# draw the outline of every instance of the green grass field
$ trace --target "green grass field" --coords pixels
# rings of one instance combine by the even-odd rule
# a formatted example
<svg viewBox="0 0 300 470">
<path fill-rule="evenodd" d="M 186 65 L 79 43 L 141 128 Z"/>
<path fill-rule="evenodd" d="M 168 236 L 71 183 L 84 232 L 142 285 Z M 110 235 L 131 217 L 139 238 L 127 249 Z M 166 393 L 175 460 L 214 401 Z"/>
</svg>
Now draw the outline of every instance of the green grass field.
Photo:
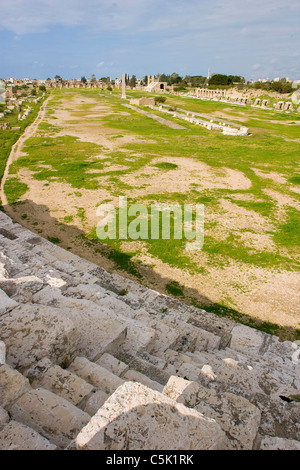
<svg viewBox="0 0 300 470">
<path fill-rule="evenodd" d="M 23 149 L 25 154 L 10 166 L 10 176 L 4 187 L 10 204 L 17 204 L 15 209 L 22 212 L 22 200 L 26 200 L 31 185 L 20 176 L 23 169 L 29 170 L 33 181 L 50 191 L 53 183 L 66 184 L 66 194 L 78 195 L 77 206 L 68 212 L 67 202 L 66 213 L 59 221 L 67 227 L 77 223 L 83 233 L 82 239 L 89 250 L 102 249 L 86 207 L 80 201 L 81 195 L 89 191 L 94 195 L 95 208 L 103 202 L 113 201 L 126 194 L 129 204 L 142 203 L 148 208 L 154 203 L 205 204 L 205 240 L 201 255 L 193 256 L 185 250 L 185 240 L 145 240 L 139 242 L 127 240 L 125 249 L 123 240 L 105 240 L 108 250 L 101 251 L 115 264 L 116 269 L 147 283 L 141 268 L 149 257 L 154 267 L 163 265 L 183 274 L 182 284 L 174 278 L 165 283 L 165 292 L 200 306 L 206 306 L 197 297 L 188 294 L 194 280 L 203 282 L 223 270 L 225 278 L 230 267 L 235 267 L 238 273 L 248 273 L 252 283 L 250 287 L 238 278 L 230 280 L 230 291 L 225 289 L 222 296 L 206 305 L 207 309 L 252 325 L 251 313 L 235 300 L 235 294 L 242 295 L 245 291 L 251 298 L 254 282 L 267 283 L 274 273 L 298 273 L 299 267 L 300 221 L 299 217 L 300 195 L 299 149 L 300 137 L 300 117 L 298 113 L 283 113 L 177 96 L 167 95 L 166 104 L 194 112 L 212 115 L 215 119 L 225 114 L 239 124 L 250 128 L 251 136 L 243 137 L 226 136 L 169 116 L 156 110 L 151 112 L 184 125 L 187 129 L 179 130 L 172 129 L 123 106 L 119 90 L 111 93 L 94 90 L 53 90 L 45 118 L 35 136 L 28 139 Z M 274 316 L 274 321 L 258 319 L 255 325 L 266 331 L 278 332 L 278 316 Z M 190 175 L 183 161 L 189 162 L 205 172 L 202 181 L 201 170 L 191 170 Z M 95 138 L 88 139 L 85 129 L 95 128 Z M 69 113 L 64 122 L 58 116 L 63 108 Z M 142 96 L 139 92 L 129 91 L 128 97 Z M 230 176 L 242 182 L 229 184 Z M 101 199 L 100 192 L 105 190 L 108 196 Z M 258 277 L 261 269 L 268 277 Z M 1 157 L 2 167 L 5 160 L 5 151 Z M 24 217 L 30 226 L 30 217 Z M 132 138 L 122 142 L 125 136 Z M 56 244 L 62 237 L 56 236 Z M 103 135 L 107 141 L 100 141 Z M 185 276 L 190 278 L 184 283 Z"/>
</svg>

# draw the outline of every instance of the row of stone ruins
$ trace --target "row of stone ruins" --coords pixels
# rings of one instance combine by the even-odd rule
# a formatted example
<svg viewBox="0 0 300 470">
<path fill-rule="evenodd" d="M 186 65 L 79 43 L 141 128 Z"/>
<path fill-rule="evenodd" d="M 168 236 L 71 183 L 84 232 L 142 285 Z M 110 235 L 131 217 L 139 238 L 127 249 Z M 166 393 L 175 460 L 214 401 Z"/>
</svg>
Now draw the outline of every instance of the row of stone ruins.
<svg viewBox="0 0 300 470">
<path fill-rule="evenodd" d="M 227 95 L 226 90 L 218 90 L 220 89 L 212 90 L 204 88 L 197 88 L 195 91 L 195 97 L 201 99 L 206 99 L 224 102 L 243 105 L 250 105 L 254 107 L 259 107 L 263 109 L 272 109 L 286 111 L 295 111 L 292 101 L 279 101 L 273 105 L 273 109 L 270 104 L 270 100 L 266 99 L 257 98 L 253 100 L 249 97 L 245 96 Z M 188 95 L 192 96 L 193 92 Z"/>
<path fill-rule="evenodd" d="M 77 449 L 124 450 L 145 449 L 300 449 L 299 357 L 296 344 L 286 341 L 281 343 L 278 338 L 184 304 L 116 274 L 110 274 L 103 269 L 51 243 L 14 222 L 0 211 L 0 449 Z"/>
</svg>

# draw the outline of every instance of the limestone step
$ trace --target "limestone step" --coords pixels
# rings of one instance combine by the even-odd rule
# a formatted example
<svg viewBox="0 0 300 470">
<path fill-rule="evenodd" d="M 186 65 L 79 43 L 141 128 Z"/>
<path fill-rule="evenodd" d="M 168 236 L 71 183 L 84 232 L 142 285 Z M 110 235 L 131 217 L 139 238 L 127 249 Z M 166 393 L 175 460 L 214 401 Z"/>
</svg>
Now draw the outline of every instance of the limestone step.
<svg viewBox="0 0 300 470">
<path fill-rule="evenodd" d="M 188 380 L 196 381 L 202 385 L 213 389 L 219 393 L 224 392 L 230 392 L 234 394 L 240 395 L 254 403 L 259 402 L 263 405 L 267 402 L 267 396 L 261 388 L 253 371 L 242 366 L 236 361 L 231 360 L 227 361 L 217 358 L 212 354 L 205 352 L 195 352 L 194 354 L 184 355 L 174 351 L 168 350 L 166 353 L 171 363 L 175 364 L 176 370 L 176 374 Z"/>
<path fill-rule="evenodd" d="M 116 274 L 109 274 L 102 268 L 95 266 L 90 268 L 89 272 L 99 280 L 99 285 L 116 293 L 125 289 L 128 291 L 122 300 L 134 309 L 138 309 L 142 308 L 152 315 L 160 315 L 161 311 L 166 309 L 171 312 L 174 312 L 179 320 L 183 320 L 194 325 L 201 329 L 211 333 L 221 338 L 220 347 L 225 347 L 230 341 L 232 328 L 237 324 L 232 321 L 225 318 L 218 317 L 203 310 L 187 305 L 182 302 L 158 293 L 135 282 L 124 278 Z"/>
<path fill-rule="evenodd" d="M 129 369 L 129 367 L 126 363 L 107 353 L 104 353 L 95 363 L 105 368 L 112 373 L 120 377 L 123 374 Z"/>
<path fill-rule="evenodd" d="M 90 361 L 84 357 L 77 357 L 70 365 L 67 370 L 74 373 L 98 389 L 109 395 L 113 393 L 118 387 L 124 383 L 124 380 L 110 372 L 105 368 L 95 363 Z"/>
<path fill-rule="evenodd" d="M 19 304 L 14 300 L 12 300 L 0 287 L 0 316 L 11 310 L 17 306 Z"/>
<path fill-rule="evenodd" d="M 290 385 L 297 389 L 300 389 L 300 364 L 295 364 L 290 360 L 285 360 L 285 358 L 281 358 L 272 353 L 267 353 L 262 356 L 253 354 L 249 355 L 226 348 L 225 350 L 220 350 L 216 352 L 216 356 L 222 358 L 231 358 L 248 367 L 253 369 L 262 382 L 266 381 L 264 386 L 270 395 L 276 391 L 276 387 L 274 388 L 275 382 L 278 389 L 280 385 Z M 292 347 L 291 351 L 296 351 Z M 264 377 L 268 378 L 267 382 Z"/>
<path fill-rule="evenodd" d="M 300 442 L 296 440 L 269 436 L 264 436 L 260 441 L 259 449 L 262 450 L 269 450 L 273 451 L 282 450 L 300 450 Z"/>
<path fill-rule="evenodd" d="M 208 332 L 199 327 L 193 326 L 179 319 L 177 315 L 173 313 L 165 316 L 163 320 L 165 323 L 176 328 L 182 332 L 182 339 L 179 343 L 179 345 L 184 352 L 188 350 L 192 351 L 196 349 L 199 350 L 206 350 L 208 351 L 217 349 L 220 347 L 221 339 L 218 335 Z M 190 346 L 186 345 L 190 344 Z"/>
<path fill-rule="evenodd" d="M 231 442 L 234 449 L 245 450 L 251 450 L 254 445 L 256 436 L 260 425 L 261 413 L 259 409 L 244 398 L 227 392 L 219 394 L 213 390 L 204 387 L 195 382 L 185 380 L 181 378 L 172 376 L 164 388 L 163 393 L 178 402 L 195 409 L 206 417 L 216 420 Z"/>
<path fill-rule="evenodd" d="M 56 445 L 52 444 L 49 440 L 45 438 L 33 429 L 23 424 L 13 420 L 12 420 L 4 426 L 0 432 L 0 450 L 55 450 L 57 449 Z"/>
<path fill-rule="evenodd" d="M 88 399 L 81 404 L 81 408 L 87 413 L 91 416 L 92 416 L 97 413 L 97 412 L 105 402 L 108 399 L 109 395 L 102 390 L 97 390 L 91 394 Z"/>
<path fill-rule="evenodd" d="M 180 344 L 180 342 L 185 335 L 177 328 L 170 326 L 164 322 L 159 318 L 155 318 L 144 311 L 138 311 L 135 318 L 142 325 L 151 327 L 156 333 L 156 337 L 151 349 L 151 354 L 156 355 L 162 355 L 166 349 L 171 348 L 176 346 L 176 344 Z"/>
<path fill-rule="evenodd" d="M 141 371 L 137 370 L 129 369 L 123 376 L 124 379 L 130 381 L 137 382 L 157 391 L 162 392 L 163 388 L 163 386 L 157 382 L 152 380 L 146 375 L 141 373 Z"/>
<path fill-rule="evenodd" d="M 32 428 L 60 448 L 66 447 L 70 442 L 90 420 L 90 415 L 76 407 L 66 400 L 45 389 L 40 388 L 28 391 L 24 394 L 10 407 L 9 412 L 13 419 Z"/>
<path fill-rule="evenodd" d="M 15 401 L 30 389 L 29 379 L 26 378 L 19 372 L 11 367 L 7 364 L 0 364 L 0 406 L 6 409 L 10 407 Z"/>
<path fill-rule="evenodd" d="M 41 388 L 46 389 L 59 396 L 67 400 L 75 406 L 81 407 L 81 403 L 88 399 L 95 390 L 93 386 L 75 374 L 67 370 L 63 369 L 59 366 L 54 364 L 47 358 L 46 358 L 36 363 L 31 369 L 26 371 L 26 377 L 29 377 L 32 388 Z"/>
<path fill-rule="evenodd" d="M 75 326 L 77 326 L 79 336 L 78 341 L 78 352 L 83 355 L 92 360 L 97 360 L 100 355 L 105 351 L 110 352 L 117 351 L 125 340 L 127 333 L 127 326 L 123 319 L 116 316 L 114 313 L 103 310 L 93 302 L 82 299 L 77 299 L 63 296 L 60 289 L 55 289 L 48 286 L 37 293 L 34 297 L 34 301 L 48 305 L 55 305 L 56 308 L 61 310 L 66 318 L 70 319 Z"/>
<path fill-rule="evenodd" d="M 163 385 L 167 382 L 169 378 L 169 374 L 154 365 L 141 357 L 128 353 L 119 352 L 118 358 L 125 362 L 130 368 L 142 373 L 151 379 L 151 380 Z"/>
<path fill-rule="evenodd" d="M 74 358 L 77 352 L 78 334 L 77 329 L 73 322 L 59 309 L 48 306 L 27 303 L 19 306 L 8 312 L 0 317 L 0 328 L 1 334 L 0 338 L 5 342 L 7 351 L 7 363 L 13 367 L 22 370 L 29 367 L 37 361 L 45 357 L 49 357 L 54 363 L 61 364 Z"/>
</svg>

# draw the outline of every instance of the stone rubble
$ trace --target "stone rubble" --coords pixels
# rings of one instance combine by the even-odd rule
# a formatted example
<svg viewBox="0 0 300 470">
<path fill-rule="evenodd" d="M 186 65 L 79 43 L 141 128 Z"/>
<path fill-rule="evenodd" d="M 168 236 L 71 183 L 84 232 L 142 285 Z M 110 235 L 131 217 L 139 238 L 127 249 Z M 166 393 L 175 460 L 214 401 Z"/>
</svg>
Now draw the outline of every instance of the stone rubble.
<svg viewBox="0 0 300 470">
<path fill-rule="evenodd" d="M 296 344 L 288 341 L 280 342 L 278 338 L 190 306 L 105 270 L 55 245 L 15 223 L 0 211 L 0 449 L 31 449 L 35 450 L 74 449 L 154 449 L 300 449 L 300 402 L 289 398 L 300 393 L 300 364 L 295 359 Z"/>
</svg>

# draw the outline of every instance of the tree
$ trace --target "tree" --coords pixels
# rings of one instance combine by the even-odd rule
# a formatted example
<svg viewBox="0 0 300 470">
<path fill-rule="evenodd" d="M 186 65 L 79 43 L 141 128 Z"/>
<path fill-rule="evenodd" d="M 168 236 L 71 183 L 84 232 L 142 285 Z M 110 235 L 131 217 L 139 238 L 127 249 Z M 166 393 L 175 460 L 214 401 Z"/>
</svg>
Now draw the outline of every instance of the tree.
<svg viewBox="0 0 300 470">
<path fill-rule="evenodd" d="M 87 81 L 87 80 L 84 75 L 83 77 L 82 75 L 81 79 L 81 83 L 86 83 Z"/>
<path fill-rule="evenodd" d="M 182 82 L 183 79 L 176 73 L 172 73 L 170 77 L 169 76 L 168 85 L 176 84 Z"/>
<path fill-rule="evenodd" d="M 39 88 L 40 91 L 45 92 L 46 90 L 46 89 L 45 85 L 40 85 Z"/>
<path fill-rule="evenodd" d="M 96 82 L 96 78 L 95 74 L 92 74 L 91 77 L 91 81 L 90 79 L 91 83 L 95 83 Z"/>
<path fill-rule="evenodd" d="M 136 76 L 134 75 L 133 74 L 129 81 L 129 85 L 131 88 L 135 88 L 136 84 Z"/>
<path fill-rule="evenodd" d="M 101 79 L 100 77 L 100 81 L 105 84 L 109 85 L 110 83 L 110 77 L 102 77 Z"/>
</svg>

